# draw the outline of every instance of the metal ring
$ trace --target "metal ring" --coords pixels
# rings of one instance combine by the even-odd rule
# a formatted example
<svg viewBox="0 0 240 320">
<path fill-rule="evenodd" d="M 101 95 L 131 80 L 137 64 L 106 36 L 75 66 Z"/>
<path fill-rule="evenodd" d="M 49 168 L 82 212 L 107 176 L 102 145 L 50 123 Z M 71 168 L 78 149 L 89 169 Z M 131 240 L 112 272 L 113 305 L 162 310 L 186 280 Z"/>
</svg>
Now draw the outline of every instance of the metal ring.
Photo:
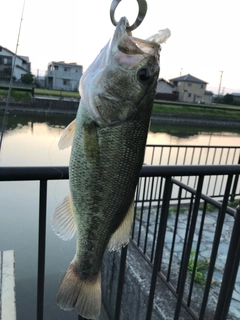
<svg viewBox="0 0 240 320">
<path fill-rule="evenodd" d="M 147 4 L 146 0 L 137 0 L 139 8 L 139 10 L 137 18 L 135 22 L 130 26 L 126 28 L 129 31 L 131 31 L 137 28 L 142 22 L 143 21 L 147 11 Z M 117 24 L 117 23 L 114 17 L 115 11 L 121 0 L 113 0 L 110 9 L 110 17 L 113 24 L 115 27 Z"/>
</svg>

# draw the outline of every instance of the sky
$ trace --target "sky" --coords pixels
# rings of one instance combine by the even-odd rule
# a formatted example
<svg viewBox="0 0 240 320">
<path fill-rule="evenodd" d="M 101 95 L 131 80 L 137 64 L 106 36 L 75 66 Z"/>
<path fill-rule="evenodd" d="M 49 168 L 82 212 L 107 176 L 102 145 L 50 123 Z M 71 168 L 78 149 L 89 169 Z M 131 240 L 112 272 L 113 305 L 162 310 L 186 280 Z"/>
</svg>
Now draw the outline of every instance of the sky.
<svg viewBox="0 0 240 320">
<path fill-rule="evenodd" d="M 239 76 L 240 72 L 239 17 L 239 4 L 237 0 L 203 0 L 199 1 L 187 0 L 173 0 L 169 1 L 147 0 L 148 10 L 145 18 L 141 25 L 133 32 L 133 36 L 145 39 L 161 29 L 167 28 L 171 29 L 171 36 L 162 47 L 160 62 L 160 77 L 167 80 L 183 75 L 190 74 L 208 83 L 207 89 L 217 93 L 219 88 L 221 71 L 223 71 L 220 93 L 240 92 L 240 85 Z M 111 37 L 114 31 L 114 27 L 111 22 L 109 13 L 112 0 L 70 0 L 66 1 L 46 0 L 25 0 L 25 3 L 19 41 L 17 42 L 24 0 L 0 0 L 0 45 L 14 52 L 17 46 L 17 54 L 30 57 L 32 73 L 44 74 L 49 62 L 56 61 L 75 62 L 83 66 L 83 72 L 88 67 Z M 122 16 L 126 16 L 131 24 L 135 21 L 138 11 L 138 5 L 136 0 L 122 0 L 117 9 L 115 15 L 116 21 Z"/>
</svg>

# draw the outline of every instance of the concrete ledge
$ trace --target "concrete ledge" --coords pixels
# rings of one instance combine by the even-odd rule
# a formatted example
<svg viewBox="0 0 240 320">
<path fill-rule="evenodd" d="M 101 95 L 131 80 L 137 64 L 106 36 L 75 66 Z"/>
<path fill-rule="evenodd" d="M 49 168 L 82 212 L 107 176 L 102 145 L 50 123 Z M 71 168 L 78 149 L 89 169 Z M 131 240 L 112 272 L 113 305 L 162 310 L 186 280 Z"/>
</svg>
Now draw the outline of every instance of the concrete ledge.
<svg viewBox="0 0 240 320">
<path fill-rule="evenodd" d="M 14 253 L 13 249 L 8 251 L 0 252 L 0 319 L 3 320 L 16 320 L 16 313 L 15 292 L 15 287 L 14 264 Z"/>
<path fill-rule="evenodd" d="M 152 269 L 142 256 L 136 249 L 132 243 L 129 243 L 128 248 L 125 274 L 120 319 L 123 320 L 145 320 L 146 318 L 147 307 L 151 281 Z M 103 303 L 109 318 L 114 320 L 119 271 L 121 251 L 113 252 L 105 252 L 102 271 L 102 293 Z M 156 291 L 151 320 L 169 320 L 174 318 L 174 313 L 176 305 L 176 299 L 159 278 L 156 285 Z M 188 313 L 183 308 L 179 320 L 188 320 L 192 319 Z"/>
</svg>

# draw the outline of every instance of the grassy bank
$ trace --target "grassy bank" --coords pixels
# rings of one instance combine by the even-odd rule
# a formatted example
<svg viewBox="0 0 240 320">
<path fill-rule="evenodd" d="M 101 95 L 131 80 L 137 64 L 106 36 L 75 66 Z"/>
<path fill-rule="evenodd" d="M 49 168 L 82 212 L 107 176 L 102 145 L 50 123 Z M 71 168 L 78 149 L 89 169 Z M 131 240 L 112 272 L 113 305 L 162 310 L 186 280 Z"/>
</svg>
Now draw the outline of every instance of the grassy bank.
<svg viewBox="0 0 240 320">
<path fill-rule="evenodd" d="M 211 107 L 211 108 L 205 105 L 198 105 L 194 106 L 188 105 L 181 105 L 181 103 L 176 103 L 170 104 L 163 101 L 159 103 L 154 103 L 153 109 L 153 113 L 160 114 L 165 114 L 175 116 L 187 116 L 198 117 L 215 118 L 231 119 L 240 120 L 240 107 L 224 105 L 219 105 L 215 107 L 223 107 L 224 110 L 215 109 Z M 34 88 L 34 95 L 53 96 L 61 98 L 65 97 L 79 99 L 80 97 L 78 92 L 67 91 L 61 90 L 51 90 L 38 88 Z M 31 103 L 31 93 L 27 92 L 16 91 L 12 87 L 10 102 Z M 4 89 L 0 89 L 0 102 L 5 102 L 7 97 L 8 91 Z M 228 110 L 229 107 L 233 110 Z"/>
<path fill-rule="evenodd" d="M 72 91 L 56 90 L 52 90 L 37 88 L 35 88 L 34 93 L 35 91 L 35 95 L 57 96 L 60 97 L 67 97 L 80 98 L 79 92 L 75 91 L 74 92 Z"/>
<path fill-rule="evenodd" d="M 29 92 L 25 92 L 17 91 L 13 89 L 11 91 L 10 102 L 28 103 L 32 102 L 31 101 L 31 94 Z M 5 102 L 7 98 L 8 92 L 7 90 L 1 89 L 0 90 L 0 102 Z"/>
<path fill-rule="evenodd" d="M 203 117 L 214 118 L 218 118 L 231 119 L 240 120 L 240 108 L 235 108 L 237 109 L 233 111 L 228 109 L 226 105 L 222 105 L 225 109 L 224 110 L 214 109 L 215 108 L 207 109 L 209 108 L 204 106 L 202 107 L 187 106 L 177 105 L 153 104 L 153 113 L 164 114 L 184 116 Z"/>
</svg>

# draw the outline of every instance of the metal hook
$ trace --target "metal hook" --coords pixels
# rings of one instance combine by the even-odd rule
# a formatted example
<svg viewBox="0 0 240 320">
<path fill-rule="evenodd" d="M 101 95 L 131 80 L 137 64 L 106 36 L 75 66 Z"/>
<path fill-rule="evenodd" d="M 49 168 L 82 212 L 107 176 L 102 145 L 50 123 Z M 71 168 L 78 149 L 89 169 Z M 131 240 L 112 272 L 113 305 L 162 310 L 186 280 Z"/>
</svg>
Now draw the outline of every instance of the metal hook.
<svg viewBox="0 0 240 320">
<path fill-rule="evenodd" d="M 128 29 L 126 30 L 131 31 L 137 28 L 142 22 L 146 14 L 147 10 L 147 4 L 146 0 L 137 0 L 139 8 L 139 10 L 137 18 L 135 22 L 130 26 L 126 28 Z M 114 17 L 115 11 L 118 5 L 121 1 L 122 0 L 113 0 L 110 9 L 110 17 L 113 24 L 115 27 L 117 24 L 117 23 Z"/>
</svg>

